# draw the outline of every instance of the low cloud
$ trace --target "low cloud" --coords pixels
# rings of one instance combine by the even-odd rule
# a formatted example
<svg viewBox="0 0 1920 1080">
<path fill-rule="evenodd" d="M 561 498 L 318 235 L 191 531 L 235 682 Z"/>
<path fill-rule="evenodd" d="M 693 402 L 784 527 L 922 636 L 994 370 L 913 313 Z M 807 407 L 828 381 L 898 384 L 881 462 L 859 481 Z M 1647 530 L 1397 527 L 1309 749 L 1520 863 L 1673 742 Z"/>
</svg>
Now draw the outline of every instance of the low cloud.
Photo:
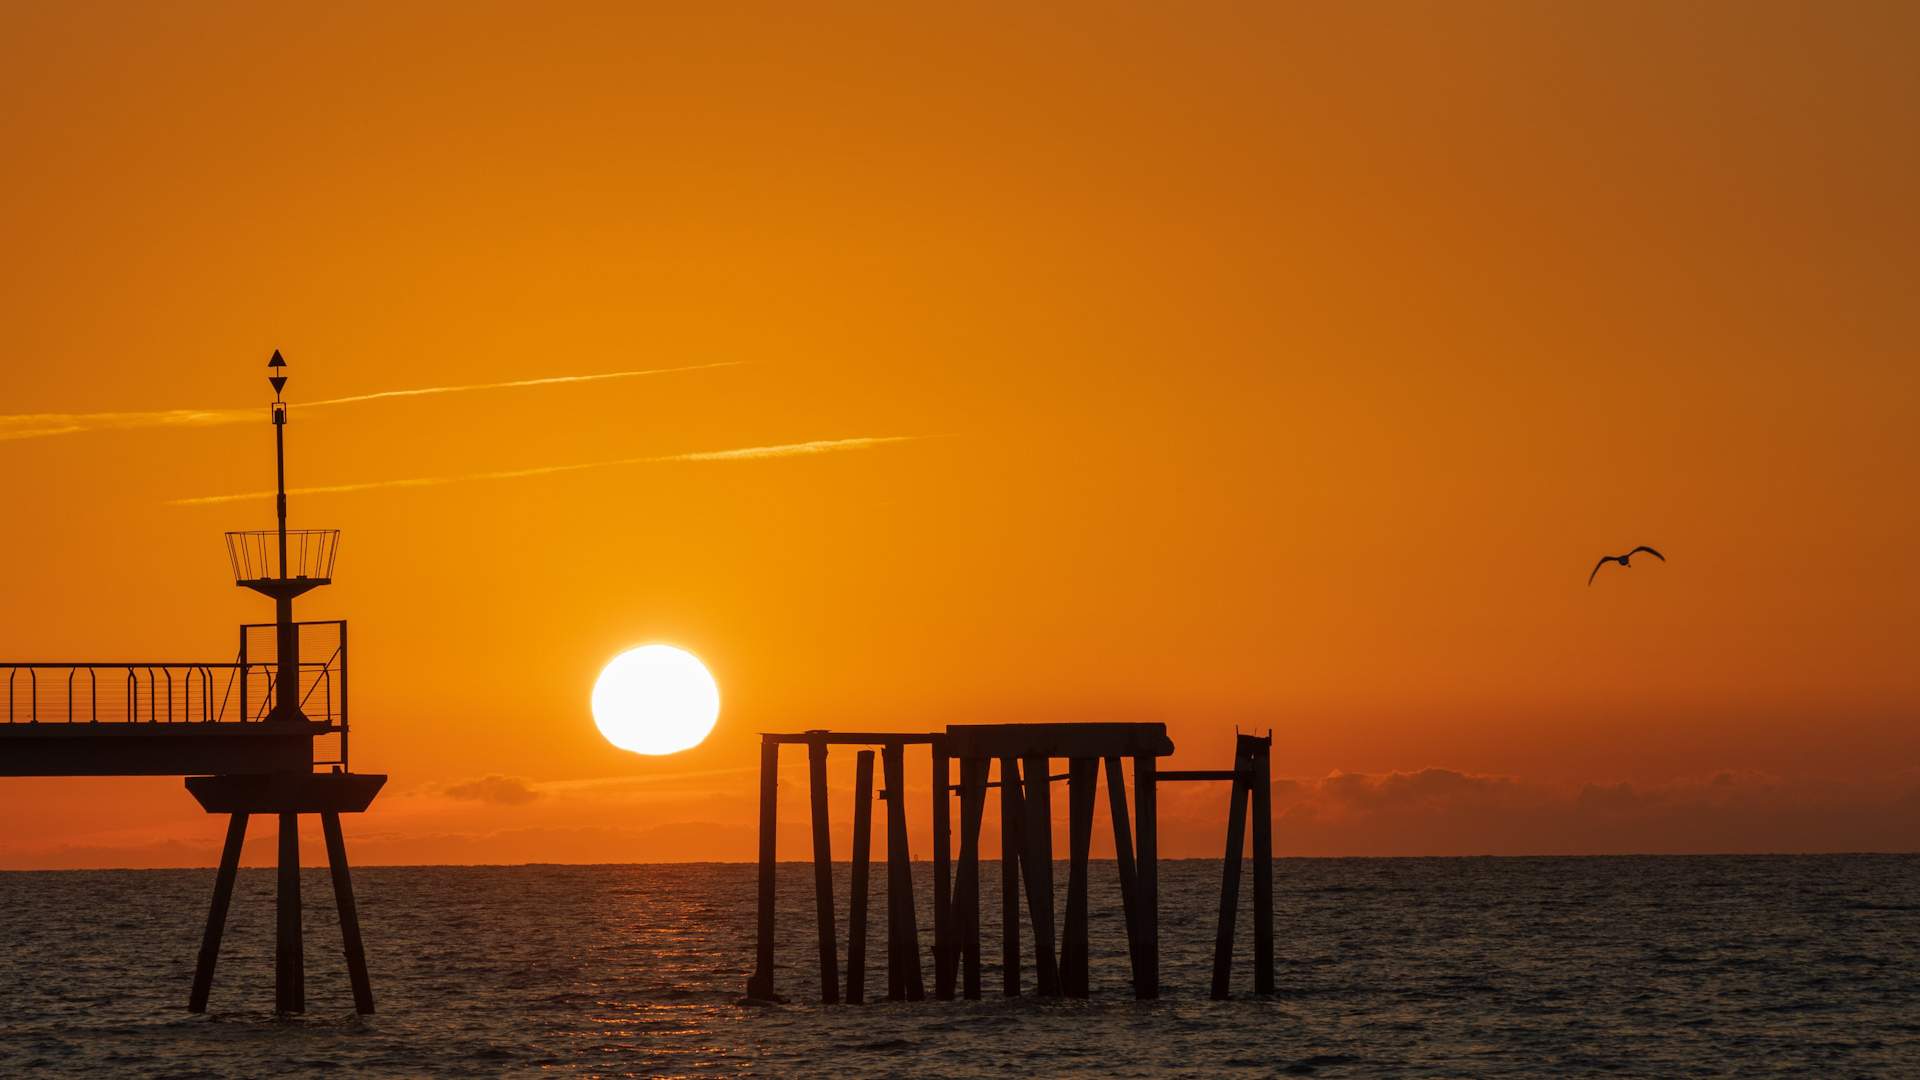
<svg viewBox="0 0 1920 1080">
<path fill-rule="evenodd" d="M 444 794 L 453 799 L 510 806 L 521 805 L 532 802 L 541 797 L 541 792 L 535 789 L 525 779 L 500 775 L 490 775 L 485 777 L 453 784 L 444 788 Z"/>
</svg>

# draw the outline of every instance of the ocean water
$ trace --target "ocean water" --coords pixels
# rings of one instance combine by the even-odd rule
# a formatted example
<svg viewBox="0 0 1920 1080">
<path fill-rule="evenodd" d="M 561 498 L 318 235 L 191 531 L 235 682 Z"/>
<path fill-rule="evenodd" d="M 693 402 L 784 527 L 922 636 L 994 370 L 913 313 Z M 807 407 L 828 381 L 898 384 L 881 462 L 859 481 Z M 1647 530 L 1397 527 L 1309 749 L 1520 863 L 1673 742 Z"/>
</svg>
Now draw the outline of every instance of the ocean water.
<svg viewBox="0 0 1920 1080">
<path fill-rule="evenodd" d="M 1920 856 L 1281 860 L 1275 868 L 1280 994 L 1252 997 L 1249 929 L 1242 925 L 1234 1002 L 1207 999 L 1220 867 L 1206 860 L 1162 863 L 1163 999 L 1132 1000 L 1112 862 L 1093 867 L 1091 1002 L 1043 1001 L 1030 996 L 1000 998 L 997 865 L 983 866 L 984 1001 L 819 1006 L 810 868 L 797 862 L 780 866 L 780 1007 L 740 1003 L 753 952 L 754 868 L 723 864 L 359 869 L 355 877 L 379 1013 L 363 1019 L 352 1012 L 328 881 L 321 870 L 305 874 L 309 1013 L 283 1021 L 272 1016 L 272 872 L 243 870 L 208 1016 L 183 1011 L 213 876 L 209 871 L 0 873 L 0 1075 L 262 1076 L 351 1070 L 364 1075 L 899 1076 L 1232 1076 L 1847 1075 L 1920 1076 Z M 884 874 L 876 874 L 867 985 L 884 991 Z M 930 944 L 929 867 L 916 865 L 924 944 Z M 836 881 L 844 963 L 846 867 Z"/>
</svg>

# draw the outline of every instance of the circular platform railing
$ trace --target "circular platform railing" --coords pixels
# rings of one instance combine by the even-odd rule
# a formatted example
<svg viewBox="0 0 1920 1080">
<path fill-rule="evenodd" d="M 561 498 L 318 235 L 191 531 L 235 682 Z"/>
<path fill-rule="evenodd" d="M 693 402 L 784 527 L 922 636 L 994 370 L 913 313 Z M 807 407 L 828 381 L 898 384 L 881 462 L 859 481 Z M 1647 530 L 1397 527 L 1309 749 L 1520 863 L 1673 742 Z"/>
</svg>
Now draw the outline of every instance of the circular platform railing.
<svg viewBox="0 0 1920 1080">
<path fill-rule="evenodd" d="M 340 529 L 308 529 L 286 531 L 286 578 L 330 582 L 339 543 Z M 236 582 L 263 581 L 281 578 L 279 532 L 272 530 L 226 532 L 226 544 Z"/>
</svg>

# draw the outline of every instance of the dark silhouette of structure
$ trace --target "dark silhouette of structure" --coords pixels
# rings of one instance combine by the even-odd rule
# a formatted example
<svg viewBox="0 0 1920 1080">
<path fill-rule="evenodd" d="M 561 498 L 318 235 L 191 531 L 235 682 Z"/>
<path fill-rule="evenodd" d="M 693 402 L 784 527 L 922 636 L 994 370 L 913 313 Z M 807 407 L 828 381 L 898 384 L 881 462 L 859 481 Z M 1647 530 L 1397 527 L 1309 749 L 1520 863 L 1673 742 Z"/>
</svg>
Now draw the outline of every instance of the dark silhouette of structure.
<svg viewBox="0 0 1920 1080">
<path fill-rule="evenodd" d="M 356 1010 L 370 1014 L 373 1004 L 339 814 L 364 812 L 387 779 L 384 774 L 356 774 L 349 771 L 348 642 L 346 621 L 296 622 L 291 604 L 296 597 L 330 582 L 338 543 L 338 530 L 288 530 L 285 487 L 286 363 L 277 349 L 269 362 L 277 474 L 277 529 L 226 534 L 235 583 L 275 600 L 275 622 L 241 626 L 238 657 L 233 663 L 118 662 L 0 663 L 7 684 L 6 723 L 0 726 L 0 776 L 184 775 L 186 787 L 207 812 L 230 817 L 189 1002 L 190 1011 L 205 1012 L 248 823 L 255 814 L 276 814 L 279 823 L 275 1011 L 303 1013 L 305 1004 L 297 816 L 316 813 L 321 817 Z M 320 742 L 330 741 L 335 753 L 322 755 Z"/>
<path fill-rule="evenodd" d="M 749 998 L 777 1001 L 774 985 L 775 890 L 778 754 L 783 744 L 807 747 L 821 994 L 824 1003 L 842 1001 L 832 887 L 826 776 L 827 749 L 836 744 L 880 747 L 887 818 L 887 999 L 921 1001 L 925 996 L 904 794 L 905 748 L 928 745 L 932 765 L 933 993 L 939 999 L 981 997 L 980 835 L 988 789 L 1000 791 L 1004 995 L 1022 994 L 1021 893 L 1023 881 L 1039 995 L 1088 997 L 1088 860 L 1099 775 L 1104 764 L 1135 997 L 1150 1000 L 1160 993 L 1157 786 L 1167 782 L 1228 781 L 1232 784 L 1212 982 L 1213 998 L 1228 998 L 1246 823 L 1252 820 L 1254 876 L 1254 983 L 1257 994 L 1274 992 L 1271 802 L 1271 737 L 1238 736 L 1233 768 L 1221 770 L 1161 770 L 1158 761 L 1174 751 L 1162 723 L 950 725 L 941 733 L 806 732 L 762 735 L 756 968 L 746 987 Z M 864 1001 L 874 751 L 862 748 L 856 759 L 849 936 L 844 1001 Z M 1068 879 L 1063 925 L 1056 945 L 1051 790 L 1062 779 L 1068 784 Z M 959 795 L 958 871 L 954 865 L 952 799 Z M 1122 762 L 1133 761 L 1133 807 L 1130 815 Z M 1067 773 L 1051 772 L 1054 758 L 1067 758 Z"/>
<path fill-rule="evenodd" d="M 1630 568 L 1630 559 L 1634 555 L 1644 552 L 1652 555 L 1661 561 L 1665 562 L 1664 556 L 1656 550 L 1648 546 L 1640 545 L 1623 555 L 1604 556 L 1600 558 L 1590 573 L 1588 584 L 1590 586 L 1601 567 L 1610 562 L 1616 562 L 1624 568 Z"/>
</svg>

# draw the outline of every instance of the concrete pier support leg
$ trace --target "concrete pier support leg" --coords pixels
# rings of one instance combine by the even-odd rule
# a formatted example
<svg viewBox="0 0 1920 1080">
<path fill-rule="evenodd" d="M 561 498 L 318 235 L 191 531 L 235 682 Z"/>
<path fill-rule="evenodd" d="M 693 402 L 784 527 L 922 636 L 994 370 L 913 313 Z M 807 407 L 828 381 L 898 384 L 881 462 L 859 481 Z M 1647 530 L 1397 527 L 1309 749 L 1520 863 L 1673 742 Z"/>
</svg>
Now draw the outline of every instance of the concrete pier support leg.
<svg viewBox="0 0 1920 1080">
<path fill-rule="evenodd" d="M 231 814 L 220 863 L 216 875 L 214 890 L 190 996 L 189 1011 L 203 1014 L 206 1010 L 218 955 L 237 874 L 237 870 L 249 819 L 248 813 Z"/>
<path fill-rule="evenodd" d="M 1069 767 L 1069 878 L 1062 939 L 1060 972 L 1066 996 L 1084 998 L 1089 996 L 1088 864 L 1096 790 L 1100 763 L 1098 758 L 1073 758 Z"/>
<path fill-rule="evenodd" d="M 1034 932 L 1037 991 L 1042 996 L 1061 995 L 1054 928 L 1050 759 L 1044 754 L 1028 755 L 1022 764 L 1025 777 L 1024 851 L 1023 872 L 1025 877 L 1030 921 Z"/>
<path fill-rule="evenodd" d="M 1132 976 L 1137 983 L 1140 973 L 1136 911 L 1137 875 L 1135 865 L 1135 856 L 1125 780 L 1120 757 L 1108 755 L 1105 759 L 1110 815 L 1114 839 L 1117 866 L 1129 951 L 1129 960 Z"/>
<path fill-rule="evenodd" d="M 1230 976 L 1239 886 L 1244 850 L 1244 840 L 1249 784 L 1248 762 L 1243 754 L 1237 752 L 1227 825 L 1226 846 L 1223 862 L 1218 926 L 1216 933 L 1211 997 L 1216 1001 L 1230 998 Z"/>
<path fill-rule="evenodd" d="M 374 1007 L 361 933 L 339 814 L 335 812 L 323 812 L 321 816 L 333 888 L 342 931 L 344 953 L 357 1014 L 373 1014 Z"/>
<path fill-rule="evenodd" d="M 870 870 L 874 751 L 861 749 L 856 756 L 856 770 L 850 881 L 849 945 L 845 1000 L 851 1004 L 863 1004 L 867 934 Z"/>
<path fill-rule="evenodd" d="M 904 747 L 896 743 L 882 748 L 882 763 L 888 798 L 888 855 L 891 970 L 899 971 L 899 993 L 906 1001 L 924 1000 L 925 990 L 920 959 L 905 806 L 904 777 Z M 890 998 L 896 989 L 890 986 Z"/>
<path fill-rule="evenodd" d="M 949 753 L 945 746 L 937 741 L 932 748 L 933 909 L 935 996 L 937 1000 L 950 1000 L 954 997 L 958 957 L 952 920 L 950 791 L 952 783 Z"/>
<path fill-rule="evenodd" d="M 1272 994 L 1275 990 L 1274 954 L 1272 813 L 1271 808 L 1271 735 L 1261 740 L 1251 756 L 1251 802 L 1254 887 L 1255 988 L 1257 994 Z"/>
<path fill-rule="evenodd" d="M 1017 762 L 1011 755 L 999 758 L 1001 805 L 1001 861 L 1003 996 L 1021 995 L 1020 864 L 1024 843 L 1022 824 L 1024 805 Z"/>
<path fill-rule="evenodd" d="M 299 844 L 296 813 L 279 813 L 278 874 L 276 908 L 276 1012 L 285 1014 L 304 1013 L 304 960 L 302 939 Z"/>
<path fill-rule="evenodd" d="M 1139 754 L 1134 758 L 1136 857 L 1136 924 L 1138 961 L 1135 985 L 1136 998 L 1143 1000 L 1157 999 L 1159 960 L 1157 845 L 1157 759 L 1149 754 Z"/>
<path fill-rule="evenodd" d="M 760 793 L 758 851 L 756 969 L 747 986 L 747 997 L 769 1001 L 774 1000 L 775 875 L 778 767 L 779 744 L 769 737 L 763 736 L 760 770 Z"/>
<path fill-rule="evenodd" d="M 825 743 L 817 741 L 808 744 L 810 799 L 821 993 L 823 1003 L 834 1004 L 839 1000 L 837 947 L 832 889 L 832 867 L 828 811 L 826 766 L 828 749 Z"/>
<path fill-rule="evenodd" d="M 987 759 L 962 759 L 960 766 L 961 828 L 959 863 L 954 902 L 961 948 L 963 973 L 961 991 L 966 1000 L 978 1000 L 982 994 L 981 978 L 980 895 L 980 837 L 985 801 L 985 788 L 988 765 Z"/>
</svg>

